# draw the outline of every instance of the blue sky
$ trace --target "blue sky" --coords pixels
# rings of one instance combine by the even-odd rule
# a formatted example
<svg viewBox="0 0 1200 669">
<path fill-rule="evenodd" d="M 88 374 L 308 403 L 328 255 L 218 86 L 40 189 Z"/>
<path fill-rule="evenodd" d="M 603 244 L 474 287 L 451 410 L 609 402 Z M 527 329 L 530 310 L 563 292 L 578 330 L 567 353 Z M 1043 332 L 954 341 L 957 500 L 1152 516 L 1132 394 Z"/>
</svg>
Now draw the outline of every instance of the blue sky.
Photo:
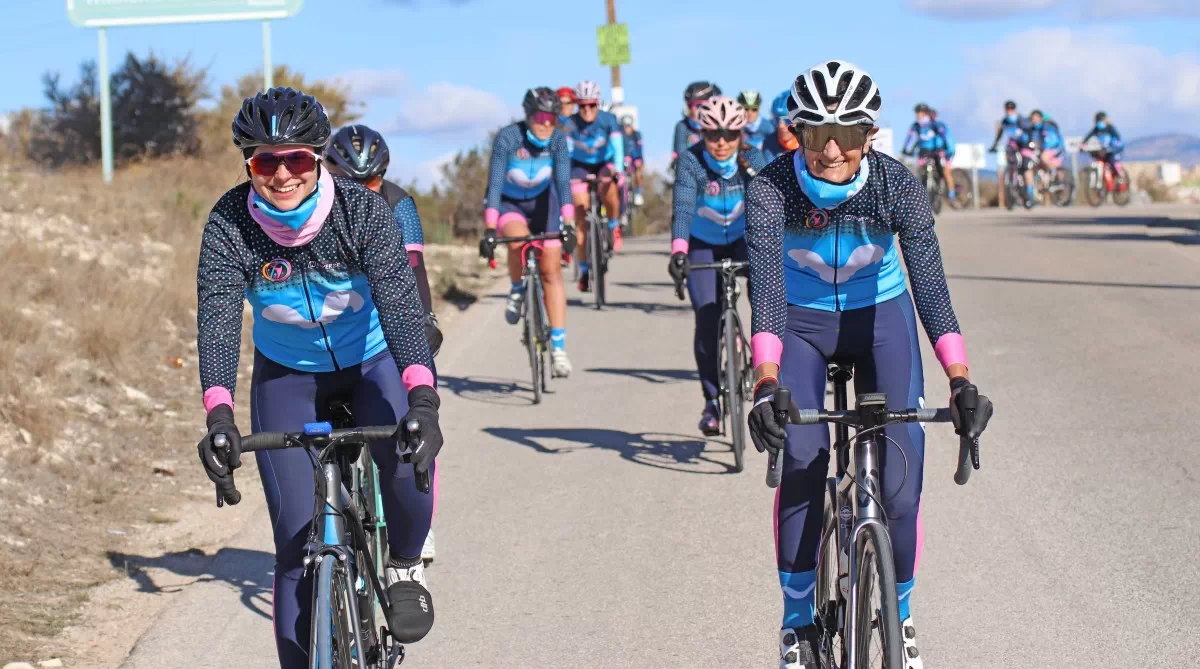
<svg viewBox="0 0 1200 669">
<path fill-rule="evenodd" d="M 670 150 L 671 130 L 680 113 L 682 88 L 692 79 L 709 78 L 728 91 L 755 86 L 769 99 L 786 87 L 801 69 L 828 57 L 849 59 L 871 72 L 881 86 L 885 103 L 883 123 L 904 132 L 916 101 L 937 106 L 959 141 L 988 141 L 1002 101 L 1014 97 L 1026 112 L 1036 105 L 1054 117 L 1068 134 L 1083 134 L 1095 110 L 1103 107 L 1126 136 L 1194 130 L 1200 106 L 1200 0 L 873 0 L 852 4 L 759 0 L 740 16 L 729 16 L 730 3 L 722 0 L 690 0 L 684 13 L 668 0 L 617 0 L 618 19 L 630 26 L 632 63 L 622 69 L 627 100 L 637 106 L 651 164 L 663 162 Z M 520 3 L 502 0 L 307 0 L 301 14 L 273 26 L 274 58 L 316 78 L 342 78 L 367 102 L 365 121 L 386 131 L 398 177 L 430 182 L 441 159 L 477 142 L 512 115 L 525 89 L 533 85 L 560 86 L 590 77 L 608 88 L 609 72 L 597 63 L 594 30 L 605 18 L 603 0 Z M 0 24 L 0 91 L 0 111 L 42 104 L 42 73 L 53 69 L 73 81 L 81 61 L 96 57 L 95 32 L 70 25 L 62 0 L 0 0 L 6 20 Z M 114 63 L 128 50 L 174 58 L 190 55 L 195 63 L 208 66 L 214 88 L 261 66 L 261 28 L 256 22 L 110 29 L 109 42 Z"/>
</svg>

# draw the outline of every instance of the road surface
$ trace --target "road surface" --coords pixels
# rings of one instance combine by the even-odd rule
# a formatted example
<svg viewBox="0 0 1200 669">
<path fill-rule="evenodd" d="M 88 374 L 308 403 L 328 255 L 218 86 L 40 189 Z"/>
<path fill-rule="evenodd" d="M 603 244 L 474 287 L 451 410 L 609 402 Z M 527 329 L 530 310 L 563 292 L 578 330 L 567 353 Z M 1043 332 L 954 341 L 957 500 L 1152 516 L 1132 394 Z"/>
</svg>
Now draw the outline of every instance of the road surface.
<svg viewBox="0 0 1200 669">
<path fill-rule="evenodd" d="M 983 444 L 983 468 L 965 488 L 951 483 L 956 444 L 947 426 L 929 426 L 924 501 L 926 545 L 912 604 L 926 667 L 956 669 L 1012 667 L 1192 667 L 1200 649 L 1192 604 L 1200 597 L 1200 462 L 1195 461 L 1200 380 L 1200 207 L 1118 208 L 946 214 L 938 225 L 955 307 L 964 329 L 974 378 L 996 404 L 996 416 Z M 612 264 L 611 307 L 601 313 L 580 305 L 572 287 L 568 342 L 576 372 L 539 406 L 532 406 L 518 330 L 502 320 L 502 285 L 459 319 L 440 356 L 445 437 L 437 517 L 438 561 L 428 570 L 438 621 L 428 639 L 412 647 L 406 667 L 774 668 L 781 603 L 772 551 L 772 492 L 763 485 L 765 458 L 751 449 L 746 472 L 734 475 L 727 441 L 701 439 L 695 427 L 702 401 L 691 355 L 692 311 L 674 297 L 666 271 L 666 240 L 633 240 Z M 270 626 L 270 533 L 264 508 L 210 568 L 214 578 L 196 582 L 143 636 L 124 667 L 277 667 Z M 945 404 L 944 378 L 926 347 L 927 403 Z M 249 503 L 260 503 L 250 479 L 244 479 Z"/>
</svg>

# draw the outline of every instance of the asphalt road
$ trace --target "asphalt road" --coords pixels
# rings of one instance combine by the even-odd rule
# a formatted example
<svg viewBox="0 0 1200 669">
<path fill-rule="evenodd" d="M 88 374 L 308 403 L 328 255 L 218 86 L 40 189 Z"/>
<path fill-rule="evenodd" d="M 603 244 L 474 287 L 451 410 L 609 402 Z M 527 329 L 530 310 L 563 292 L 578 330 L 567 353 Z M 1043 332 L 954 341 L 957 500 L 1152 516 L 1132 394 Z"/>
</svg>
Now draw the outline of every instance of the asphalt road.
<svg viewBox="0 0 1200 669">
<path fill-rule="evenodd" d="M 1200 207 L 1106 208 L 944 215 L 938 225 L 955 307 L 965 333 L 974 378 L 998 409 L 983 445 L 983 468 L 965 488 L 951 482 L 956 443 L 947 426 L 929 426 L 924 501 L 926 544 L 912 605 L 927 668 L 1193 667 L 1200 648 L 1193 606 L 1200 597 L 1200 511 L 1196 435 L 1200 386 Z M 576 372 L 539 406 L 532 406 L 518 331 L 503 322 L 501 286 L 459 319 L 440 356 L 445 436 L 437 517 L 438 560 L 428 572 L 438 615 L 433 633 L 411 649 L 405 667 L 773 668 L 781 604 L 772 549 L 772 492 L 763 485 L 765 459 L 751 449 L 746 472 L 734 475 L 728 442 L 700 438 L 695 427 L 702 401 L 691 355 L 692 315 L 668 284 L 664 239 L 634 240 L 612 264 L 611 308 L 601 312 L 578 305 L 579 294 L 571 288 L 568 344 Z M 145 634 L 124 667 L 276 667 L 270 624 L 270 533 L 264 508 L 213 566 Z M 928 404 L 944 404 L 947 390 L 935 358 L 925 349 Z M 249 502 L 262 499 L 247 481 Z"/>
</svg>

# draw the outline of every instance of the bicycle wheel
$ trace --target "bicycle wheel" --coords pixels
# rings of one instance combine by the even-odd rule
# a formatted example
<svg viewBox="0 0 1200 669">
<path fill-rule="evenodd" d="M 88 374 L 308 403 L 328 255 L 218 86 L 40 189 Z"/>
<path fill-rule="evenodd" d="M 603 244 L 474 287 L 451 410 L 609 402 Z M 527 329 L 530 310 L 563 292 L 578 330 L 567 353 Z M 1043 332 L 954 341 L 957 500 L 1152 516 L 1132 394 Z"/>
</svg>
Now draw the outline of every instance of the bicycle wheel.
<svg viewBox="0 0 1200 669">
<path fill-rule="evenodd" d="M 1099 180 L 1094 169 L 1088 169 L 1084 181 L 1084 193 L 1085 199 L 1090 206 L 1097 207 L 1101 206 L 1105 198 L 1105 191 L 1103 183 Z"/>
<path fill-rule="evenodd" d="M 604 232 L 600 227 L 605 225 L 598 215 L 593 216 L 589 228 L 588 252 L 590 268 L 590 281 L 594 301 L 597 309 L 602 309 L 604 304 Z"/>
<path fill-rule="evenodd" d="M 1054 204 L 1061 207 L 1065 207 L 1070 205 L 1073 197 L 1075 186 L 1073 175 L 1069 170 L 1060 167 L 1056 169 L 1053 178 L 1051 192 L 1051 199 Z"/>
<path fill-rule="evenodd" d="M 733 311 L 727 309 L 723 316 L 721 339 L 724 361 L 724 376 L 722 383 L 726 408 L 730 423 L 729 431 L 735 460 L 734 472 L 743 472 L 744 466 L 745 428 L 743 387 L 741 381 L 741 358 L 737 347 L 740 334 Z"/>
<path fill-rule="evenodd" d="M 1131 201 L 1131 192 L 1129 188 L 1128 177 L 1126 172 L 1122 170 L 1115 175 L 1113 179 L 1113 185 L 1114 189 L 1112 195 L 1114 203 L 1123 207 L 1128 205 Z"/>
<path fill-rule="evenodd" d="M 949 203 L 952 209 L 960 210 L 965 208 L 972 202 L 972 184 L 970 173 L 963 169 L 959 168 L 954 168 L 952 173 L 956 187 L 955 198 L 949 199 Z"/>
<path fill-rule="evenodd" d="M 345 578 L 338 567 L 336 559 L 329 555 L 321 556 L 314 583 L 310 646 L 311 666 L 315 669 L 352 669 L 351 656 L 358 645 L 354 643 L 352 627 L 349 621 L 349 594 L 345 586 Z"/>
<path fill-rule="evenodd" d="M 1014 209 L 1017 203 L 1018 194 L 1016 193 L 1015 180 L 1011 168 L 1006 168 L 1003 180 L 1004 196 L 1004 203 L 1006 210 L 1010 211 Z"/>
<path fill-rule="evenodd" d="M 855 669 L 904 669 L 904 662 L 892 551 L 890 541 L 879 525 L 868 525 L 862 528 L 858 541 L 857 574 L 854 585 L 856 602 L 853 614 L 855 622 Z"/>
<path fill-rule="evenodd" d="M 836 499 L 834 491 L 836 485 L 832 478 L 827 480 L 828 493 L 825 508 L 814 593 L 815 619 L 820 631 L 822 660 L 828 669 L 839 669 L 846 666 L 845 648 L 842 641 L 845 600 L 840 592 L 838 583 L 840 575 L 835 516 Z"/>
<path fill-rule="evenodd" d="M 524 338 L 529 358 L 531 376 L 533 392 L 533 404 L 539 404 L 542 400 L 542 365 L 540 333 L 540 296 L 538 283 L 533 276 L 526 276 L 525 301 L 525 329 Z"/>
</svg>

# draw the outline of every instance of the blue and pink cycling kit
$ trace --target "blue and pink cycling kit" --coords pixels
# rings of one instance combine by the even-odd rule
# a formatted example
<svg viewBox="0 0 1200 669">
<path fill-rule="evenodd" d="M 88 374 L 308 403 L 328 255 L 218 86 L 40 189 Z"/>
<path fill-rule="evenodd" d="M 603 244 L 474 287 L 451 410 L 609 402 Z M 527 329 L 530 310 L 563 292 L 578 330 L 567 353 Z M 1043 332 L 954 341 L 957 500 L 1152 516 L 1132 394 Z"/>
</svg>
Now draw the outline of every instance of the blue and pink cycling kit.
<svg viewBox="0 0 1200 669">
<path fill-rule="evenodd" d="M 564 204 L 560 204 L 570 191 L 570 165 L 567 136 L 556 129 L 548 140 L 541 140 L 534 136 L 523 121 L 502 128 L 494 140 L 489 170 L 489 178 L 486 198 L 485 225 L 503 235 L 505 226 L 511 221 L 523 221 L 529 226 L 531 233 L 555 232 L 561 229 L 561 219 L 574 219 L 574 206 L 569 200 Z M 547 246 L 562 246 L 560 241 L 545 242 Z"/>
<path fill-rule="evenodd" d="M 746 197 L 746 241 L 750 263 L 753 364 L 778 363 L 780 384 L 790 389 L 799 408 L 823 408 L 828 362 L 854 364 L 856 392 L 887 392 L 889 407 L 904 408 L 923 405 L 923 381 L 916 322 L 919 317 L 943 367 L 966 362 L 965 349 L 946 284 L 933 216 L 923 187 L 903 164 L 876 151 L 867 153 L 855 178 L 845 184 L 833 184 L 810 175 L 801 151 L 786 153 L 765 167 L 750 185 Z M 813 590 L 830 446 L 827 426 L 788 426 L 783 479 L 776 498 L 776 542 L 779 577 L 784 596 L 784 628 L 812 624 Z M 901 598 L 901 614 L 905 615 L 920 548 L 919 502 L 921 493 L 924 433 L 918 424 L 887 431 L 907 459 L 907 469 L 895 449 L 884 449 L 882 478 Z M 895 242 L 897 238 L 910 274 L 907 283 Z"/>
</svg>

